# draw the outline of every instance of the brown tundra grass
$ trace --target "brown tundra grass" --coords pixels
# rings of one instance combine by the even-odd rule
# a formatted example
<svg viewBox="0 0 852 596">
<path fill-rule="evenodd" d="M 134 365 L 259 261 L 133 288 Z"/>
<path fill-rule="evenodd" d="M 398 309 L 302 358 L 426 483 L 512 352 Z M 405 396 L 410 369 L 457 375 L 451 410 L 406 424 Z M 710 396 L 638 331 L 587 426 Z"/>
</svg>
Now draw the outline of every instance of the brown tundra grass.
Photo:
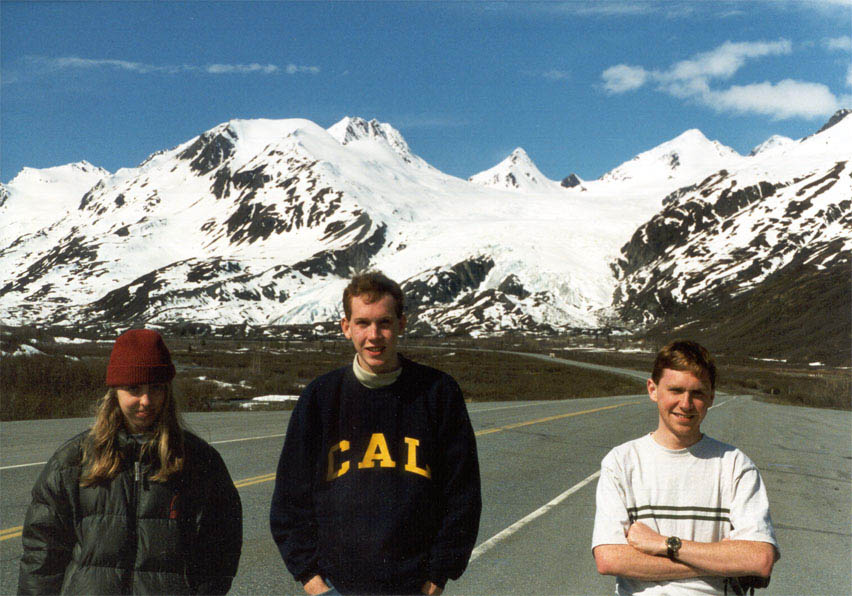
<svg viewBox="0 0 852 596">
<path fill-rule="evenodd" d="M 564 399 L 644 393 L 644 383 L 633 379 L 571 367 L 516 355 L 464 349 L 474 347 L 555 354 L 560 357 L 649 371 L 653 357 L 652 352 L 599 352 L 564 350 L 558 342 L 524 339 L 519 342 L 455 340 L 450 345 L 430 346 L 424 341 L 403 339 L 401 351 L 416 360 L 448 372 L 458 381 L 467 400 L 474 401 Z M 280 341 L 192 340 L 167 338 L 177 368 L 176 391 L 183 412 L 237 407 L 232 401 L 270 394 L 296 395 L 317 375 L 350 363 L 353 356 L 351 344 L 345 341 Z M 0 360 L 0 420 L 92 416 L 96 402 L 105 390 L 103 383 L 111 343 L 59 344 L 48 338 L 27 338 L 47 354 L 30 356 L 3 356 Z M 852 381 L 848 370 L 819 371 L 752 365 L 720 359 L 720 386 L 722 390 L 749 393 L 764 399 L 799 405 L 843 409 L 851 409 Z M 269 407 L 290 408 L 291 403 Z"/>
</svg>

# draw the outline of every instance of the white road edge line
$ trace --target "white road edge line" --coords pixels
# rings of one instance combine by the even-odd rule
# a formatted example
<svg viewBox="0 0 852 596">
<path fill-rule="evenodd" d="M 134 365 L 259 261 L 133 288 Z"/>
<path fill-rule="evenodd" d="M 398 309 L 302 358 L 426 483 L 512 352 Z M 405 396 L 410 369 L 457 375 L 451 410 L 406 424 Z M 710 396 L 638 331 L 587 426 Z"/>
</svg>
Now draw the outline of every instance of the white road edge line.
<svg viewBox="0 0 852 596">
<path fill-rule="evenodd" d="M 259 436 L 235 439 L 209 442 L 211 445 L 246 441 L 273 438 L 279 438 L 285 436 L 283 432 L 280 434 L 276 434 L 263 436 Z M 0 467 L 0 471 L 4 470 L 27 467 L 37 466 L 46 464 L 48 462 L 45 461 L 39 462 L 6 466 Z"/>
<path fill-rule="evenodd" d="M 600 469 L 587 478 L 570 488 L 549 502 L 482 543 L 473 550 L 470 558 L 470 562 L 474 561 L 482 555 L 493 548 L 500 542 L 513 534 L 535 519 L 541 516 L 560 503 L 569 496 L 582 488 L 600 476 Z M 733 398 L 712 406 L 711 408 L 723 405 L 738 398 L 738 396 Z"/>
<path fill-rule="evenodd" d="M 474 561 L 482 555 L 493 548 L 500 542 L 510 536 L 535 519 L 546 513 L 560 503 L 569 496 L 573 494 L 600 476 L 600 469 L 587 478 L 570 488 L 549 502 L 482 543 L 473 550 L 470 558 L 470 562 Z"/>
<path fill-rule="evenodd" d="M 46 464 L 48 462 L 40 462 L 23 464 L 6 466 L 0 467 L 0 470 L 4 470 L 18 468 L 28 467 L 42 465 Z"/>
<path fill-rule="evenodd" d="M 720 406 L 724 405 L 739 398 L 741 396 L 736 396 L 734 397 L 729 399 L 724 401 L 725 402 L 718 403 L 708 408 L 708 410 Z"/>
<path fill-rule="evenodd" d="M 506 406 L 500 406 L 495 408 L 469 409 L 469 413 L 485 412 L 504 409 L 527 407 L 539 405 L 557 404 L 566 401 L 574 401 L 572 400 L 556 400 L 554 401 L 545 400 L 534 403 Z M 208 442 L 212 445 L 229 443 L 263 439 L 284 437 L 285 433 L 244 438 Z M 47 461 L 39 462 L 6 466 L 0 466 L 0 471 L 18 468 L 37 466 L 46 464 Z M 626 399 L 633 396 L 612 396 Z"/>
<path fill-rule="evenodd" d="M 218 441 L 212 441 L 208 443 L 212 445 L 263 439 L 284 437 L 286 433 L 277 434 Z M 471 413 L 490 411 L 504 409 L 526 407 L 538 405 L 548 405 L 548 401 L 531 404 L 524 404 L 486 409 L 470 410 Z M 47 463 L 46 461 L 32 463 L 22 464 L 0 467 L 0 471 L 4 470 L 43 465 Z M 614 397 L 628 398 L 632 396 L 616 396 Z M 559 403 L 559 401 L 569 401 L 567 400 L 559 400 L 551 403 Z"/>
</svg>

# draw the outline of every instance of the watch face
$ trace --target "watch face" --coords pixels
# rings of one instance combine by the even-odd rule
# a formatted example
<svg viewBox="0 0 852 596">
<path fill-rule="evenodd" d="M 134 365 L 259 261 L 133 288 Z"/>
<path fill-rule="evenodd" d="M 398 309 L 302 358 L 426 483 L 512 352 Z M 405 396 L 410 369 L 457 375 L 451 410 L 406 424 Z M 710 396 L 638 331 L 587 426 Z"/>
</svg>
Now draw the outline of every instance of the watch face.
<svg viewBox="0 0 852 596">
<path fill-rule="evenodd" d="M 672 536 L 666 539 L 666 545 L 669 552 L 669 556 L 676 555 L 681 547 L 682 543 L 678 537 Z"/>
</svg>

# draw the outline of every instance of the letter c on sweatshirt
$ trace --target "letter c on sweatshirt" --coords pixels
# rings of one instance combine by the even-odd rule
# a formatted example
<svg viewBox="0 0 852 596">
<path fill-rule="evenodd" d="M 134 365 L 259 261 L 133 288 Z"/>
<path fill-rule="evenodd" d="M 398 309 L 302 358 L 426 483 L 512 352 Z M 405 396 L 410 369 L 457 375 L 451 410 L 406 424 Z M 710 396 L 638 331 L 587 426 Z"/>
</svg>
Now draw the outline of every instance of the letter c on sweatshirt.
<svg viewBox="0 0 852 596">
<path fill-rule="evenodd" d="M 331 447 L 328 453 L 328 464 L 326 481 L 330 481 L 335 479 L 346 473 L 349 469 L 350 465 L 349 461 L 343 461 L 338 469 L 335 469 L 335 453 L 339 451 L 342 452 L 348 451 L 350 447 L 350 443 L 346 440 L 342 440 L 337 444 Z"/>
</svg>

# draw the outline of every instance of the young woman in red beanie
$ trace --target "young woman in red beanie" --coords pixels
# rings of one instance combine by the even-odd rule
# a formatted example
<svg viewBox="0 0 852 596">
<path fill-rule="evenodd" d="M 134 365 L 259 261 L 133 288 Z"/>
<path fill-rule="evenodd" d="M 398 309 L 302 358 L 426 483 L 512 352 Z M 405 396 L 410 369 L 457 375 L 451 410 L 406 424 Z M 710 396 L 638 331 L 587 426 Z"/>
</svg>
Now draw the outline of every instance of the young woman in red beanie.
<svg viewBox="0 0 852 596">
<path fill-rule="evenodd" d="M 239 495 L 219 454 L 200 438 L 181 428 L 171 385 L 176 372 L 168 350 L 159 333 L 141 329 L 124 332 L 115 342 L 106 374 L 107 393 L 101 401 L 93 428 L 71 439 L 54 454 L 37 480 L 23 530 L 24 550 L 20 565 L 19 594 L 225 594 L 229 590 L 239 562 L 242 539 L 242 513 Z"/>
</svg>

